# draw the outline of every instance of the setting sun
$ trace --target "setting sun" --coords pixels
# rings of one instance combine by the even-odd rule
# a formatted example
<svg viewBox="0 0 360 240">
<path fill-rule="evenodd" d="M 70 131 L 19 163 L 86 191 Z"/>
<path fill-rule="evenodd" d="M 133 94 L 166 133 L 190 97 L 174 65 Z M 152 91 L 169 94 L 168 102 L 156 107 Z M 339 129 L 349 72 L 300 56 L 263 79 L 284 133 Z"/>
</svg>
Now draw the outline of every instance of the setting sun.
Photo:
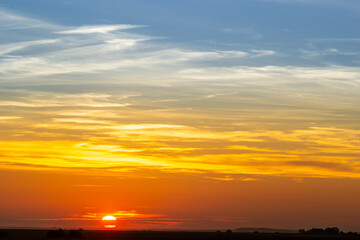
<svg viewBox="0 0 360 240">
<path fill-rule="evenodd" d="M 116 228 L 116 219 L 117 221 L 116 217 L 110 215 L 108 215 L 104 217 L 103 216 L 102 220 L 104 223 L 104 228 L 107 229 L 112 229 Z"/>
<path fill-rule="evenodd" d="M 113 221 L 117 219 L 113 216 L 106 216 L 101 219 L 104 221 Z"/>
</svg>

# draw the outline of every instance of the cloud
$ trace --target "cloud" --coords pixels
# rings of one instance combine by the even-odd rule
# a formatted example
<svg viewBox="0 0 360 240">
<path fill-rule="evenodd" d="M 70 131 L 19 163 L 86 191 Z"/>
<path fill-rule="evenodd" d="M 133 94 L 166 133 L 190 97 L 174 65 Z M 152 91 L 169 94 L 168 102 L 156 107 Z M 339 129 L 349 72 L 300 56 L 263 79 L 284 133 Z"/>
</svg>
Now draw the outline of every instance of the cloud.
<svg viewBox="0 0 360 240">
<path fill-rule="evenodd" d="M 57 29 L 58 27 L 57 25 L 36 19 L 19 15 L 10 11 L 7 9 L 0 8 L 0 31 L 2 31 L 12 29 L 20 29 L 18 30 L 30 28 L 35 29 Z"/>
<path fill-rule="evenodd" d="M 20 119 L 23 117 L 15 116 L 0 116 L 0 121 L 13 120 Z"/>
<path fill-rule="evenodd" d="M 263 38 L 263 35 L 256 30 L 254 26 L 246 26 L 248 27 L 238 28 L 226 28 L 222 29 L 222 32 L 226 34 L 239 34 L 245 37 L 248 37 L 255 40 L 259 40 Z"/>
<path fill-rule="evenodd" d="M 74 216 L 57 218 L 49 218 L 43 219 L 45 218 L 27 219 L 22 219 L 20 220 L 31 221 L 99 221 L 105 216 L 110 215 L 115 217 L 119 220 L 121 219 L 122 221 L 127 220 L 133 220 L 141 222 L 143 220 L 154 220 L 159 221 L 166 220 L 165 216 L 160 214 L 150 214 L 140 213 L 134 210 L 127 211 L 123 210 L 114 212 L 110 213 L 107 213 L 91 212 L 84 214 L 75 214 Z"/>
<path fill-rule="evenodd" d="M 260 82 L 263 84 L 272 84 L 285 81 L 288 82 L 290 77 L 294 82 L 297 78 L 303 82 L 306 81 L 317 82 L 319 83 L 324 82 L 328 83 L 329 81 L 338 79 L 344 81 L 349 80 L 347 81 L 355 83 L 360 75 L 360 71 L 354 67 L 333 66 L 325 67 L 307 67 L 285 66 L 267 66 L 259 67 L 238 66 L 234 67 L 221 67 L 199 68 L 191 68 L 182 70 L 177 73 L 180 77 L 195 80 L 245 80 L 241 83 Z M 272 79 L 270 83 L 263 82 L 267 79 Z"/>
<path fill-rule="evenodd" d="M 65 74 L 79 78 L 79 74 L 92 78 L 97 73 L 110 79 L 120 72 L 126 72 L 130 75 L 136 74 L 140 71 L 150 71 L 151 69 L 165 71 L 174 67 L 178 68 L 190 64 L 201 64 L 205 62 L 216 62 L 229 60 L 268 56 L 274 54 L 274 50 L 223 50 L 199 51 L 178 47 L 174 45 L 165 45 L 151 41 L 156 39 L 155 37 L 126 32 L 127 30 L 142 27 L 138 25 L 115 24 L 79 26 L 62 26 L 9 13 L 5 10 L 1 10 L 4 25 L 13 29 L 11 35 L 19 35 L 23 41 L 15 43 L 11 41 L 0 44 L 0 52 L 4 57 L 0 59 L 0 71 L 3 81 L 23 80 L 25 78 L 37 81 L 47 77 Z M 32 30 L 27 32 L 22 29 L 31 26 Z M 4 26 L 0 31 L 5 30 Z"/>
<path fill-rule="evenodd" d="M 64 169 L 78 174 L 117 175 L 141 177 L 153 171 L 176 173 L 198 174 L 214 181 L 234 180 L 241 181 L 256 179 L 260 176 L 284 176 L 293 178 L 316 177 L 359 177 L 358 166 L 352 163 L 357 160 L 358 146 L 358 99 L 360 71 L 355 67 L 331 65 L 313 67 L 261 64 L 261 59 L 280 54 L 276 50 L 257 48 L 225 50 L 221 49 L 210 49 L 196 50 L 179 46 L 175 44 L 157 42 L 156 38 L 126 31 L 139 26 L 133 25 L 65 26 L 53 25 L 11 14 L 1 16 L 13 27 L 30 26 L 37 31 L 16 30 L 17 34 L 26 36 L 17 44 L 8 40 L 1 43 L 0 71 L 2 88 L 0 96 L 1 117 L 0 140 L 0 159 L 3 169 L 28 169 L 42 171 L 57 171 Z M 249 60 L 257 61 L 256 67 L 246 64 Z M 335 162 L 327 167 L 321 167 L 323 162 Z M 307 165 L 309 159 L 320 164 Z M 349 169 L 336 167 L 349 164 Z M 336 54 L 334 49 L 330 48 L 329 53 Z"/>
<path fill-rule="evenodd" d="M 55 33 L 62 34 L 88 34 L 99 33 L 104 34 L 109 33 L 115 31 L 132 29 L 133 28 L 143 27 L 142 26 L 134 25 L 129 25 L 121 24 L 119 25 L 100 25 L 84 26 L 73 28 L 71 28 L 67 30 L 58 31 Z"/>
<path fill-rule="evenodd" d="M 16 51 L 22 50 L 26 48 L 33 47 L 41 45 L 54 43 L 57 41 L 54 39 L 46 39 L 42 40 L 37 40 L 33 41 L 19 42 L 15 43 L 7 44 L 0 45 L 0 56 L 2 55 L 9 54 Z"/>
<path fill-rule="evenodd" d="M 127 130 L 134 130 L 149 129 L 153 129 L 170 128 L 182 128 L 186 126 L 177 125 L 159 124 L 143 124 L 141 125 L 133 125 L 115 126 L 110 128 L 115 129 L 117 129 L 122 130 L 120 129 Z"/>
<path fill-rule="evenodd" d="M 9 100 L 4 100 L 0 101 L 0 106 L 15 107 L 39 108 L 44 107 L 60 107 L 69 106 L 101 108 L 112 107 L 125 107 L 131 105 L 124 100 L 131 96 L 119 96 L 115 98 L 108 94 L 89 93 L 83 94 L 72 94 L 64 93 L 52 94 L 41 92 L 31 92 L 21 91 L 25 99 L 14 99 L 13 101 Z"/>
</svg>

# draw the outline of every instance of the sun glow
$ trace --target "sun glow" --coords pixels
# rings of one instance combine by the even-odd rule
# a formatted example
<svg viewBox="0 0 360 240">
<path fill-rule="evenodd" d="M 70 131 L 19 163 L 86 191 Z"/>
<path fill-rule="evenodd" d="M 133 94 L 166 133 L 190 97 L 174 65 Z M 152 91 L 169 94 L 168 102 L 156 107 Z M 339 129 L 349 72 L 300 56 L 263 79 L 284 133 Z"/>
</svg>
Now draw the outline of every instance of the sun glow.
<svg viewBox="0 0 360 240">
<path fill-rule="evenodd" d="M 104 217 L 103 216 L 102 220 L 104 223 L 104 228 L 107 229 L 112 229 L 116 228 L 116 219 L 117 221 L 116 217 L 110 215 L 108 215 Z"/>
<path fill-rule="evenodd" d="M 116 228 L 116 225 L 104 225 L 104 228 L 107 229 L 112 229 Z"/>
<path fill-rule="evenodd" d="M 106 216 L 101 219 L 104 221 L 114 221 L 117 219 L 113 216 Z"/>
</svg>

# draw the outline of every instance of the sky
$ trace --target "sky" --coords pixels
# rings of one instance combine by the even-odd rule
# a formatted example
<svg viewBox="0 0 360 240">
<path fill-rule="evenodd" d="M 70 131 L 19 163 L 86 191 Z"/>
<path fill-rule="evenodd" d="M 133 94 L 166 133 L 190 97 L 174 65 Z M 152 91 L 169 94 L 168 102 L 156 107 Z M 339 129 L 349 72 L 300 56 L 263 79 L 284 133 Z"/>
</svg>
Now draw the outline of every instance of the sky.
<svg viewBox="0 0 360 240">
<path fill-rule="evenodd" d="M 0 0 L 0 194 L 0 227 L 79 228 L 102 229 L 102 216 L 111 215 L 117 218 L 117 229 L 231 229 L 247 227 L 264 227 L 288 229 L 337 226 L 346 231 L 360 231 L 360 123 L 360 28 L 360 2 L 355 0 L 77 0 Z"/>
</svg>

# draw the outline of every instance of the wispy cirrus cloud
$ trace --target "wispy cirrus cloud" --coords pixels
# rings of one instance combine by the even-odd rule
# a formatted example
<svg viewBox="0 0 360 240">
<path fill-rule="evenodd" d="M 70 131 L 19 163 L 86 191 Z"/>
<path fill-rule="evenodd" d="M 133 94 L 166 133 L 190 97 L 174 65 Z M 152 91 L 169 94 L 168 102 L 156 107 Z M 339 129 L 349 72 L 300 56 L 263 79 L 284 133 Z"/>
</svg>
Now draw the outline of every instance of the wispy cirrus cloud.
<svg viewBox="0 0 360 240">
<path fill-rule="evenodd" d="M 55 33 L 62 34 L 71 34 L 69 35 L 76 34 L 90 34 L 99 33 L 104 34 L 109 33 L 114 31 L 123 30 L 127 30 L 129 29 L 141 27 L 142 26 L 133 25 L 119 24 L 117 25 L 101 25 L 83 26 L 79 27 L 71 28 L 67 30 L 58 31 Z"/>
<path fill-rule="evenodd" d="M 167 69 L 196 62 L 200 63 L 206 61 L 219 61 L 231 59 L 259 57 L 274 54 L 274 50 L 230 50 L 198 51 L 169 45 L 165 46 L 151 41 L 155 37 L 126 32 L 129 30 L 144 26 L 120 24 L 77 26 L 62 26 L 24 17 L 1 10 L 5 14 L 1 15 L 3 20 L 0 31 L 7 31 L 11 28 L 12 34 L 20 34 L 25 41 L 19 42 L 5 42 L 0 45 L 0 53 L 3 57 L 0 61 L 0 72 L 4 80 L 43 77 L 64 74 L 77 74 L 88 75 L 100 72 L 104 75 L 111 76 L 121 71 L 125 71 L 130 74 L 140 69 L 148 71 L 152 68 L 161 69 L 166 72 Z M 30 32 L 23 31 L 21 26 L 25 27 L 30 26 L 34 29 Z M 91 35 L 91 37 L 84 38 L 84 35 Z"/>
<path fill-rule="evenodd" d="M 2 31 L 12 29 L 16 30 L 17 29 L 22 30 L 20 29 L 25 29 L 29 28 L 34 29 L 58 29 L 58 25 L 51 23 L 28 17 L 20 15 L 8 10 L 9 9 L 0 8 L 0 18 L 1 22 L 0 27 L 0 31 Z"/>
</svg>

